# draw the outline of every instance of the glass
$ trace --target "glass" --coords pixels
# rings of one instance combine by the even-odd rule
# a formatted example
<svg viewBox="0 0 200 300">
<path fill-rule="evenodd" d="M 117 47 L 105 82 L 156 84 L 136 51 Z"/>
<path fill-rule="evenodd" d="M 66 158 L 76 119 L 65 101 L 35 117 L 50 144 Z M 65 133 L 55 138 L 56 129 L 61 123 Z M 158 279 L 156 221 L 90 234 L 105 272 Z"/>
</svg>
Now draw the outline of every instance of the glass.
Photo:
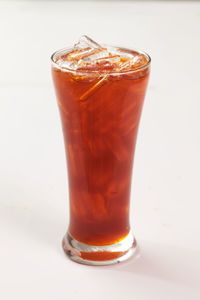
<svg viewBox="0 0 200 300">
<path fill-rule="evenodd" d="M 142 52 L 119 48 L 123 53 L 142 54 L 147 61 L 144 65 L 129 71 L 111 72 L 104 73 L 99 70 L 92 70 L 74 71 L 57 62 L 58 58 L 72 50 L 72 48 L 58 51 L 52 55 L 52 72 L 62 124 L 66 154 L 68 174 L 70 209 L 70 219 L 68 231 L 63 240 L 63 248 L 66 254 L 74 261 L 85 264 L 100 265 L 112 264 L 129 258 L 136 251 L 136 241 L 130 228 L 129 219 L 130 198 L 132 170 L 138 127 L 149 76 L 150 68 L 150 57 Z"/>
</svg>

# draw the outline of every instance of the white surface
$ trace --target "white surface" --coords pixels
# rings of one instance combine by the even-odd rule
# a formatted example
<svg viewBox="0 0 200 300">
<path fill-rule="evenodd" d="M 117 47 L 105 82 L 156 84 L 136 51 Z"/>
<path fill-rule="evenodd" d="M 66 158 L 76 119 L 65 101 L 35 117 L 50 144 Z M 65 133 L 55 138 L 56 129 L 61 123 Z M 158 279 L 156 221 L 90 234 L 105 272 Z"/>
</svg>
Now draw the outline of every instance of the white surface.
<svg viewBox="0 0 200 300">
<path fill-rule="evenodd" d="M 0 76 L 0 185 L 0 298 L 4 300 L 83 299 L 146 299 L 200 299 L 200 220 L 199 216 L 200 206 L 199 178 L 200 162 L 200 122 L 199 118 L 200 104 L 199 79 L 200 27 L 200 3 L 164 3 L 98 2 L 94 3 L 80 2 L 0 2 L 1 69 Z M 67 227 L 67 191 L 64 150 L 60 122 L 51 80 L 49 57 L 53 51 L 73 43 L 83 34 L 87 34 L 98 41 L 110 44 L 145 49 L 152 57 L 152 74 L 141 121 L 134 168 L 132 225 L 141 249 L 141 257 L 113 267 L 89 267 L 76 264 L 67 259 L 61 249 L 61 239 Z"/>
</svg>

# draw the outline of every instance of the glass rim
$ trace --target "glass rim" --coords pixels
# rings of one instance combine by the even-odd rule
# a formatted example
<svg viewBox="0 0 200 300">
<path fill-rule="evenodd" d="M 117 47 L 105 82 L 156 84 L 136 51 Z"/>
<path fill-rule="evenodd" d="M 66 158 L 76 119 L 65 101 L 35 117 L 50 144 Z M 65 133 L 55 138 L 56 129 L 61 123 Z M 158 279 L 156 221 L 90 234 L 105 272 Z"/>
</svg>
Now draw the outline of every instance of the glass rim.
<svg viewBox="0 0 200 300">
<path fill-rule="evenodd" d="M 144 55 L 147 59 L 147 63 L 139 67 L 132 70 L 114 71 L 108 72 L 110 71 L 94 70 L 75 70 L 65 67 L 63 67 L 56 62 L 55 60 L 55 56 L 58 55 L 66 53 L 73 49 L 73 47 L 65 47 L 54 52 L 53 53 L 50 58 L 51 58 L 51 62 L 53 66 L 62 71 L 72 73 L 78 75 L 101 74 L 104 75 L 106 74 L 111 75 L 120 75 L 130 73 L 135 73 L 143 70 L 149 67 L 151 63 L 151 57 L 146 52 L 139 50 L 132 49 L 121 47 L 110 46 L 106 45 L 101 45 L 103 46 L 117 49 L 121 50 L 135 52 Z"/>
</svg>

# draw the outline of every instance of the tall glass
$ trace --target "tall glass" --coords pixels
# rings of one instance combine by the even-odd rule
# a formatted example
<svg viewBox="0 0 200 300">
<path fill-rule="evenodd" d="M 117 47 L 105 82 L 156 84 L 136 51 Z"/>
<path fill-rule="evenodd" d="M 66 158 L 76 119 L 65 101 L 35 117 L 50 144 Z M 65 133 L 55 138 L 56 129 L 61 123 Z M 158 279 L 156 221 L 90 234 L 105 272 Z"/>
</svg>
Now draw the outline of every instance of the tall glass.
<svg viewBox="0 0 200 300">
<path fill-rule="evenodd" d="M 70 212 L 69 228 L 63 240 L 63 248 L 67 255 L 73 260 L 80 263 L 96 265 L 102 265 L 111 264 L 122 261 L 130 257 L 136 249 L 136 242 L 130 228 L 129 219 L 130 195 L 131 187 L 132 169 L 137 135 L 138 127 L 150 71 L 150 58 L 146 53 L 119 48 L 124 52 L 135 54 L 142 54 L 146 60 L 145 64 L 129 71 L 111 72 L 104 73 L 86 70 L 80 71 L 74 71 L 57 62 L 60 56 L 71 51 L 71 49 L 66 49 L 55 52 L 52 56 L 52 72 L 61 118 L 65 145 L 68 173 Z"/>
</svg>

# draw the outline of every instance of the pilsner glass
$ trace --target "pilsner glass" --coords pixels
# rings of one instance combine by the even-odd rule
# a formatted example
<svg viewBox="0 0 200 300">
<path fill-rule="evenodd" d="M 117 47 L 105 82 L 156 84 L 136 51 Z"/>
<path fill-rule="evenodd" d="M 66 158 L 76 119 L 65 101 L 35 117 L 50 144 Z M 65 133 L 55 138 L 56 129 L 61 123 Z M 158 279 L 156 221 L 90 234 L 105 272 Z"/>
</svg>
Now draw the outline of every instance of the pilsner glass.
<svg viewBox="0 0 200 300">
<path fill-rule="evenodd" d="M 52 73 L 62 124 L 65 145 L 68 175 L 70 214 L 70 218 L 68 230 L 63 240 L 63 249 L 72 260 L 83 264 L 104 265 L 111 264 L 122 261 L 130 257 L 136 251 L 136 241 L 130 228 L 129 219 L 130 198 L 132 170 L 138 127 L 150 71 L 150 57 L 143 52 L 121 48 L 117 48 L 119 52 L 134 56 L 139 55 L 144 61 L 131 69 L 115 71 L 98 67 L 98 70 L 85 69 L 73 70 L 68 68 L 60 60 L 74 48 L 67 48 L 56 52 L 52 56 Z"/>
</svg>

